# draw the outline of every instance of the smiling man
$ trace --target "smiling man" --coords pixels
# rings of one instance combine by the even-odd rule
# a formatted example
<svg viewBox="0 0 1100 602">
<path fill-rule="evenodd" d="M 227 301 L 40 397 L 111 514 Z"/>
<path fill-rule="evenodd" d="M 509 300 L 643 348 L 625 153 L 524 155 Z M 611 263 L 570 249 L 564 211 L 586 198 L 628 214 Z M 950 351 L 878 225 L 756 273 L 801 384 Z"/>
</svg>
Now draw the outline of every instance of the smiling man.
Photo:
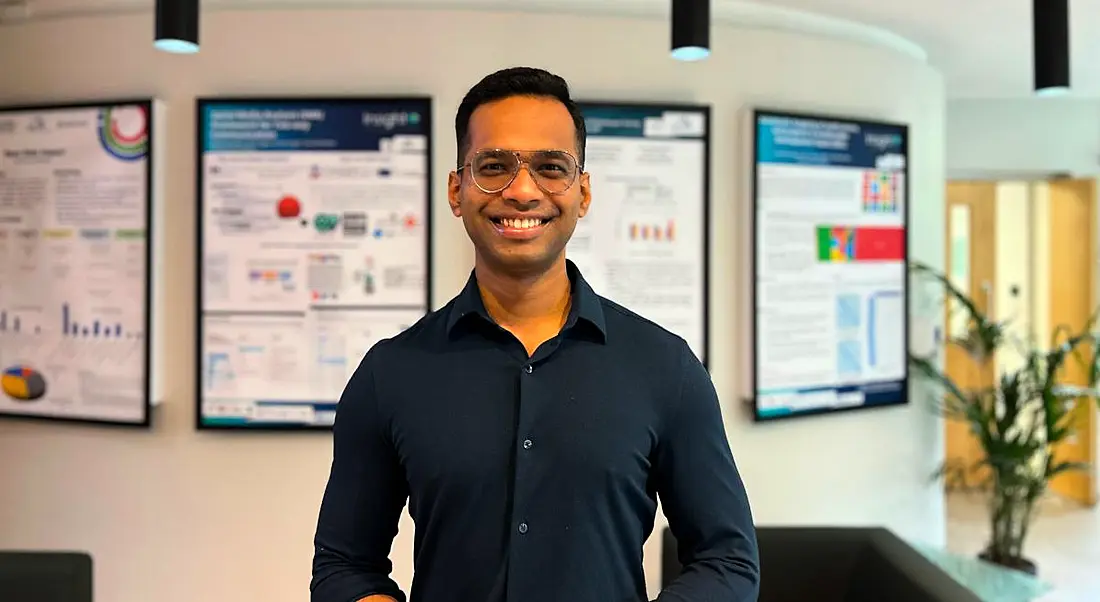
<svg viewBox="0 0 1100 602">
<path fill-rule="evenodd" d="M 584 172 L 585 126 L 564 80 L 541 69 L 513 68 L 493 73 L 474 86 L 462 101 L 455 120 L 459 162 L 449 181 L 449 207 L 462 221 L 476 251 L 475 265 L 462 293 L 400 335 L 372 346 L 348 383 L 340 402 L 334 430 L 334 457 L 316 531 L 312 602 L 406 602 L 392 575 L 391 549 L 405 501 L 415 522 L 414 576 L 408 599 L 412 602 L 643 602 L 647 599 L 641 548 L 653 529 L 658 500 L 679 543 L 683 573 L 656 598 L 662 602 L 756 602 L 759 577 L 758 554 L 749 503 L 725 434 L 717 396 L 707 372 L 681 338 L 595 293 L 565 254 L 566 244 L 593 201 L 588 174 Z"/>
</svg>

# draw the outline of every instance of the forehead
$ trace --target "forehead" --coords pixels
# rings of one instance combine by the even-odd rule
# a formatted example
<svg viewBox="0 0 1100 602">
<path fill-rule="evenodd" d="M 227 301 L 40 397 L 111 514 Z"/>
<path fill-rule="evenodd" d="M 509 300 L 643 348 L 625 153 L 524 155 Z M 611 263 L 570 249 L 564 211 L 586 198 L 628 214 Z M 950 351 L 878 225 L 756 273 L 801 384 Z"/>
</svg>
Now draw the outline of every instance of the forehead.
<svg viewBox="0 0 1100 602">
<path fill-rule="evenodd" d="M 516 96 L 481 105 L 472 114 L 468 130 L 471 150 L 486 148 L 499 148 L 521 150 L 557 149 L 575 151 L 575 129 L 572 118 L 564 105 L 555 99 L 534 97 Z"/>
</svg>

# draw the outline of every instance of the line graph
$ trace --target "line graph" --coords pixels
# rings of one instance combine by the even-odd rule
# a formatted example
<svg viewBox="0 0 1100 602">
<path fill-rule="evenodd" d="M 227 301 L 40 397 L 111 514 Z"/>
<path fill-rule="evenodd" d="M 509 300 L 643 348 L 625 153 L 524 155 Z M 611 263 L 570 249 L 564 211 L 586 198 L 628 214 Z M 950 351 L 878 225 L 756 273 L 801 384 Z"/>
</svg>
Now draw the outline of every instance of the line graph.
<svg viewBox="0 0 1100 602">
<path fill-rule="evenodd" d="M 903 344 L 905 323 L 905 310 L 901 291 L 879 291 L 872 294 L 868 300 L 867 338 L 868 360 L 869 366 L 879 372 L 887 372 L 902 371 L 905 351 Z"/>
</svg>

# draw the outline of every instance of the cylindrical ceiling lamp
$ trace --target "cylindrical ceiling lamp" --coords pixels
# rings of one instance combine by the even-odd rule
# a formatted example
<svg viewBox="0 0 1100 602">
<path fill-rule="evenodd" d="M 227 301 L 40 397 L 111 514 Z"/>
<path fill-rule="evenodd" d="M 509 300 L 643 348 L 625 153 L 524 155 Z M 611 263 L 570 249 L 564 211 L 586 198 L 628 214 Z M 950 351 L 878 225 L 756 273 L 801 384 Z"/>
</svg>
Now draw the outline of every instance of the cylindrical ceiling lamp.
<svg viewBox="0 0 1100 602">
<path fill-rule="evenodd" d="M 155 47 L 160 50 L 172 53 L 195 53 L 199 51 L 199 8 L 200 0 L 156 0 L 155 17 Z"/>
<path fill-rule="evenodd" d="M 704 59 L 710 54 L 709 44 L 710 22 L 710 0 L 672 0 L 671 21 L 672 57 L 678 60 L 693 61 Z"/>
<path fill-rule="evenodd" d="M 1070 91 L 1070 45 L 1069 22 L 1069 0 L 1033 0 L 1033 40 L 1034 84 L 1036 95 L 1048 96 L 1064 94 Z"/>
</svg>

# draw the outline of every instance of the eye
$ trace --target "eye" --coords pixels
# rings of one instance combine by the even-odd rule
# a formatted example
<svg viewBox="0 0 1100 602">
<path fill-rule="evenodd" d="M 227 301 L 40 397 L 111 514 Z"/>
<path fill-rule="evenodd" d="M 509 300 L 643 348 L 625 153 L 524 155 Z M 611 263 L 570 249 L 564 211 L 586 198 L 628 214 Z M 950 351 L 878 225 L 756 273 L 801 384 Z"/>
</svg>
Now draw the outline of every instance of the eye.
<svg viewBox="0 0 1100 602">
<path fill-rule="evenodd" d="M 548 162 L 538 165 L 537 171 L 542 174 L 550 176 L 561 176 L 567 173 L 567 169 L 562 165 Z"/>
</svg>

